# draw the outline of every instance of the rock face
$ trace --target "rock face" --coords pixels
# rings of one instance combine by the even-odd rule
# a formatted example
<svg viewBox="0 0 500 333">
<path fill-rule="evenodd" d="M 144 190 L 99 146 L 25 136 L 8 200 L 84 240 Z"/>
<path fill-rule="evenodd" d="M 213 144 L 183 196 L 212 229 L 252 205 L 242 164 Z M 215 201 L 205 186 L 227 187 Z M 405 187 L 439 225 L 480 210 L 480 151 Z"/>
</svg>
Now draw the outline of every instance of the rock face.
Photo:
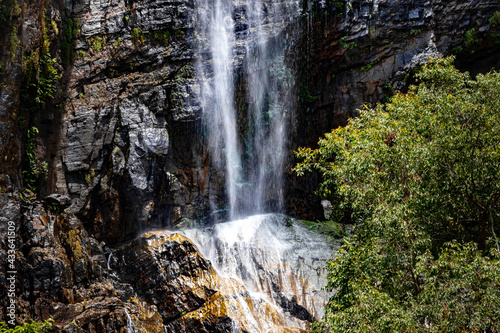
<svg viewBox="0 0 500 333">
<path fill-rule="evenodd" d="M 53 318 L 60 332 L 163 332 L 165 327 L 173 332 L 207 332 L 251 331 L 252 324 L 237 316 L 243 303 L 234 303 L 234 295 L 241 293 L 262 320 L 273 332 L 284 331 L 283 318 L 266 303 L 247 297 L 242 288 L 229 285 L 188 239 L 165 232 L 150 232 L 130 241 L 145 231 L 209 220 L 210 201 L 224 201 L 224 175 L 212 173 L 199 100 L 200 84 L 194 70 L 198 54 L 195 1 L 113 0 L 48 1 L 6 0 L 0 4 L 0 254 L 0 321 L 7 320 L 9 226 L 15 225 L 16 314 L 18 322 Z M 363 102 L 374 103 L 411 84 L 411 70 L 432 56 L 458 54 L 458 65 L 475 73 L 499 65 L 499 45 L 493 37 L 500 32 L 488 20 L 500 7 L 498 1 L 385 0 L 336 2 L 302 0 L 297 2 L 302 11 L 286 13 L 286 17 L 266 18 L 271 1 L 264 1 L 264 25 L 272 19 L 280 21 L 280 30 L 271 33 L 290 36 L 286 60 L 294 70 L 298 109 L 289 134 L 292 148 L 314 144 L 323 133 L 346 122 Z M 319 200 L 312 195 L 318 181 L 313 177 L 301 179 L 287 175 L 287 213 L 310 219 L 323 218 Z M 235 29 L 243 40 L 250 28 L 245 22 L 246 8 L 238 4 L 234 13 Z M 289 295 L 277 296 L 282 308 L 299 308 Z M 244 63 L 244 47 L 238 43 L 235 63 Z M 290 154 L 287 170 L 294 164 Z"/>
<path fill-rule="evenodd" d="M 364 103 L 375 103 L 389 97 L 397 90 L 405 90 L 408 84 L 412 83 L 411 70 L 426 62 L 429 58 L 456 54 L 459 68 L 473 72 L 487 71 L 494 67 L 499 68 L 500 64 L 497 56 L 500 46 L 492 37 L 499 32 L 497 27 L 491 26 L 489 19 L 500 8 L 497 1 L 420 1 L 416 0 L 408 1 L 399 0 L 383 1 L 349 1 L 337 7 L 330 1 L 308 3 L 307 25 L 298 48 L 292 58 L 296 59 L 297 77 L 300 82 L 297 94 L 301 101 L 292 140 L 292 148 L 315 145 L 319 137 L 337 127 L 345 124 L 348 118 L 356 116 L 356 110 Z M 317 183 L 314 177 L 297 180 L 291 175 L 289 183 L 287 209 L 310 219 L 322 218 L 319 199 L 312 196 Z M 472 40 L 467 40 L 466 32 L 472 33 Z M 311 209 L 311 202 L 315 202 L 316 210 Z"/>
<path fill-rule="evenodd" d="M 258 241 L 253 246 L 261 277 L 256 282 L 261 284 L 270 283 L 263 292 L 270 296 L 264 297 L 253 295 L 236 277 L 221 276 L 188 238 L 179 234 L 166 231 L 149 232 L 112 250 L 88 234 L 76 217 L 67 213 L 54 214 L 44 209 L 41 203 L 23 203 L 23 213 L 15 209 L 6 218 L 18 217 L 15 243 L 17 248 L 15 263 L 16 279 L 16 320 L 21 323 L 33 318 L 40 319 L 53 318 L 58 332 L 212 332 L 303 332 L 318 313 L 317 305 L 325 302 L 327 298 L 318 296 L 320 285 L 312 279 L 314 287 L 305 278 L 297 275 L 297 269 L 260 253 Z M 331 251 L 329 246 L 322 242 L 313 246 L 329 249 L 320 253 L 326 258 L 318 258 L 310 276 L 322 280 L 315 270 L 321 267 Z M 310 244 L 299 243 L 292 252 L 303 260 L 303 252 L 312 248 Z M 6 281 L 12 269 L 5 266 L 0 269 L 0 281 Z M 265 229 L 276 227 L 274 222 L 254 229 L 267 236 Z M 2 310 L 7 308 L 8 297 L 0 301 Z M 2 207 L 13 209 L 11 203 L 3 201 Z M 1 250 L 0 257 L 5 260 L 8 252 Z M 304 238 L 307 231 L 293 237 Z M 7 319 L 6 313 L 2 312 L 2 321 Z M 1 230 L 2 236 L 7 235 L 7 230 Z M 305 267 L 312 263 L 302 262 Z M 282 216 L 277 220 L 286 221 Z"/>
</svg>

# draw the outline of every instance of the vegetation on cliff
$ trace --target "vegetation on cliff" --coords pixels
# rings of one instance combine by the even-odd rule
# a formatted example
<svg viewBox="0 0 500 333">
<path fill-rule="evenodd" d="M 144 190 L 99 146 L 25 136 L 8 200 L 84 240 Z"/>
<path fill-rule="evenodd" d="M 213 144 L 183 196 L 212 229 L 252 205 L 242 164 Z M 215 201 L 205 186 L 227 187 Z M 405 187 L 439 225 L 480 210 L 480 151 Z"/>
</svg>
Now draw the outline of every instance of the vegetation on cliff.
<svg viewBox="0 0 500 333">
<path fill-rule="evenodd" d="M 42 322 L 37 322 L 33 321 L 29 323 L 24 323 L 23 325 L 19 325 L 12 328 L 9 328 L 7 324 L 3 322 L 0 325 L 0 333 L 46 333 L 51 332 L 53 328 L 52 323 L 53 325 L 53 319 L 49 319 Z"/>
<path fill-rule="evenodd" d="M 313 330 L 317 332 L 466 332 L 500 331 L 500 254 L 497 236 L 500 226 L 500 73 L 493 72 L 471 79 L 468 73 L 462 73 L 453 67 L 451 58 L 430 61 L 416 76 L 419 86 L 410 88 L 407 94 L 396 94 L 389 103 L 361 110 L 360 117 L 350 120 L 346 127 L 336 129 L 321 139 L 317 149 L 301 148 L 296 155 L 303 160 L 294 168 L 299 175 L 317 169 L 323 177 L 318 193 L 332 201 L 339 211 L 348 216 L 354 224 L 352 236 L 346 238 L 337 256 L 328 263 L 328 288 L 337 291 L 328 303 L 323 321 L 316 323 Z"/>
</svg>

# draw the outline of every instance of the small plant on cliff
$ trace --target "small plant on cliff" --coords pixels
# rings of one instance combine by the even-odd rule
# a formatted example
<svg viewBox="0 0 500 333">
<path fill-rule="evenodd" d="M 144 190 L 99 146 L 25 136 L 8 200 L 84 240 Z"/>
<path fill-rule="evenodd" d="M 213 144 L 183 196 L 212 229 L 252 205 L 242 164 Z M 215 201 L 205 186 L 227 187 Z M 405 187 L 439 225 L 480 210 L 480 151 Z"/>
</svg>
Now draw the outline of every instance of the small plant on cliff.
<svg viewBox="0 0 500 333">
<path fill-rule="evenodd" d="M 49 99 L 53 98 L 56 90 L 56 83 L 61 77 L 57 70 L 54 67 L 55 62 L 56 64 L 57 58 L 51 58 L 50 52 L 41 57 L 38 76 L 38 80 L 35 85 L 36 85 L 36 92 L 35 101 L 38 105 L 43 106 Z"/>
<path fill-rule="evenodd" d="M 95 36 L 90 39 L 90 45 L 92 49 L 94 52 L 98 52 L 105 46 L 106 42 L 106 37 L 100 36 Z"/>
<path fill-rule="evenodd" d="M 24 182 L 26 186 L 32 190 L 36 190 L 37 185 L 39 185 L 47 179 L 48 171 L 48 164 L 44 161 L 40 161 L 35 151 L 36 147 L 36 137 L 39 132 L 36 127 L 32 127 L 27 130 L 26 136 L 25 153 L 26 158 L 25 160 L 26 166 L 22 173 Z"/>
<path fill-rule="evenodd" d="M 315 101 L 318 97 L 319 96 L 314 96 L 310 93 L 307 82 L 307 77 L 304 75 L 302 78 L 301 82 L 300 101 L 303 103 L 311 103 Z"/>
<path fill-rule="evenodd" d="M 75 38 L 79 35 L 78 23 L 78 19 L 74 18 L 69 18 L 66 22 L 66 27 L 63 33 L 63 39 L 60 44 L 61 54 L 61 58 L 63 66 L 66 67 L 75 60 L 75 48 L 76 42 Z"/>
<path fill-rule="evenodd" d="M 366 64 L 367 65 L 361 67 L 360 70 L 361 71 L 367 71 L 371 69 L 377 62 L 373 62 Z"/>
<path fill-rule="evenodd" d="M 354 224 L 352 235 L 344 239 L 344 243 L 334 258 L 328 264 L 328 289 L 336 291 L 326 307 L 323 321 L 316 323 L 314 331 L 322 332 L 500 332 L 500 313 L 497 309 L 500 302 L 500 247 L 497 235 L 500 231 L 500 174 L 498 166 L 500 156 L 500 73 L 479 74 L 474 80 L 466 73 L 461 73 L 452 66 L 452 58 L 430 61 L 416 76 L 419 87 L 411 87 L 407 94 L 397 93 L 389 103 L 361 110 L 359 118 L 351 119 L 346 127 L 336 129 L 321 139 L 317 149 L 301 148 L 296 154 L 303 161 L 294 168 L 299 175 L 312 170 L 318 170 L 323 178 L 317 193 L 332 201 Z"/>
<path fill-rule="evenodd" d="M 53 319 L 48 319 L 43 322 L 38 322 L 32 321 L 29 323 L 25 323 L 22 325 L 11 328 L 4 322 L 0 322 L 0 333 L 47 333 L 53 331 L 53 323 L 54 323 Z"/>
<path fill-rule="evenodd" d="M 154 31 L 150 33 L 151 38 L 156 42 L 161 44 L 164 46 L 168 46 L 170 42 L 171 38 L 171 34 L 170 31 L 166 30 L 157 30 L 159 31 Z"/>
<path fill-rule="evenodd" d="M 177 29 L 175 34 L 176 38 L 182 38 L 185 34 L 185 32 L 183 30 Z"/>
<path fill-rule="evenodd" d="M 133 44 L 136 46 L 140 45 L 139 44 L 144 42 L 144 37 L 141 29 L 137 27 L 135 28 L 133 28 L 131 32 L 132 40 Z"/>
<path fill-rule="evenodd" d="M 11 61 L 14 62 L 17 50 L 19 46 L 19 39 L 17 35 L 17 28 L 15 25 L 10 36 L 10 53 Z"/>
<path fill-rule="evenodd" d="M 113 45 L 118 51 L 121 47 L 121 37 L 119 37 L 113 42 Z"/>
<path fill-rule="evenodd" d="M 489 18 L 489 22 L 492 27 L 496 27 L 496 26 L 500 25 L 500 11 L 496 11 L 493 15 L 493 16 Z"/>
<path fill-rule="evenodd" d="M 420 34 L 422 31 L 422 29 L 411 29 L 410 31 L 410 35 L 412 36 L 416 36 Z"/>
<path fill-rule="evenodd" d="M 343 36 L 345 37 L 340 38 L 339 42 L 342 48 L 348 50 L 350 50 L 356 47 L 357 45 L 354 41 L 348 42 L 345 41 L 347 37 L 348 36 Z"/>
<path fill-rule="evenodd" d="M 476 32 L 475 28 L 472 28 L 465 33 L 464 38 L 464 45 L 467 47 L 469 47 L 477 41 L 476 36 Z"/>
<path fill-rule="evenodd" d="M 80 59 L 84 60 L 86 55 L 86 52 L 83 50 L 77 50 L 76 53 L 76 57 L 77 55 Z"/>
</svg>

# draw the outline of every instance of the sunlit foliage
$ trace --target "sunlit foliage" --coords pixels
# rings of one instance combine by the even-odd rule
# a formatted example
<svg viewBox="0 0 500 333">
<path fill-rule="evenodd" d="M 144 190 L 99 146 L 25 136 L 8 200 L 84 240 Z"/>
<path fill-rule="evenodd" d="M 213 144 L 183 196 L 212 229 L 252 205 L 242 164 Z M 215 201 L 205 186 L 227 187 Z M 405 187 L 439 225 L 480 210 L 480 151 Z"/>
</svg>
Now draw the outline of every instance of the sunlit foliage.
<svg viewBox="0 0 500 333">
<path fill-rule="evenodd" d="M 396 94 L 389 103 L 361 110 L 359 118 L 351 119 L 346 127 L 336 129 L 321 139 L 317 149 L 301 148 L 296 155 L 303 160 L 294 168 L 298 174 L 318 170 L 324 178 L 317 193 L 331 200 L 338 211 L 348 215 L 354 223 L 353 235 L 347 238 L 336 257 L 328 263 L 328 289 L 337 290 L 328 303 L 324 320 L 315 324 L 316 332 L 500 332 L 500 261 L 497 236 L 500 225 L 500 74 L 495 72 L 477 76 L 476 80 L 454 68 L 452 58 L 432 60 L 417 75 L 419 87 L 411 87 L 407 94 Z"/>
</svg>

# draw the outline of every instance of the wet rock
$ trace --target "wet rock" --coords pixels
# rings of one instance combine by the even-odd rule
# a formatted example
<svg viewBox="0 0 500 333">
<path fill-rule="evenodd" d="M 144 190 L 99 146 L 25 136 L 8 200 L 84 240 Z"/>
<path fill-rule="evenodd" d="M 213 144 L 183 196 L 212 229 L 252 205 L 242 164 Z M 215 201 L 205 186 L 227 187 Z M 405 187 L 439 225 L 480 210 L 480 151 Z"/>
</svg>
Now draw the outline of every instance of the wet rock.
<svg viewBox="0 0 500 333">
<path fill-rule="evenodd" d="M 71 204 L 71 200 L 68 195 L 52 194 L 45 197 L 44 200 L 47 205 L 54 205 L 61 208 L 65 208 L 70 206 Z"/>
<path fill-rule="evenodd" d="M 157 308 L 168 332 L 265 332 L 270 330 L 274 332 L 305 332 L 306 325 L 290 326 L 284 316 L 268 300 L 252 296 L 242 283 L 232 278 L 222 277 L 213 268 L 211 263 L 201 255 L 193 243 L 184 236 L 169 232 L 157 231 L 147 233 L 133 241 L 122 246 L 113 253 L 113 268 L 118 274 L 120 281 L 132 286 L 140 299 Z M 311 321 L 312 318 L 308 311 L 293 298 L 288 295 L 289 291 L 282 290 L 283 286 L 275 286 L 284 310 L 300 320 Z M 268 279 L 260 281 L 265 284 Z"/>
<path fill-rule="evenodd" d="M 209 262 L 199 254 L 193 244 L 186 238 L 179 235 L 166 232 L 149 232 L 117 250 L 114 254 L 116 260 L 113 267 L 119 274 L 121 281 L 131 284 L 136 292 L 151 305 L 156 305 L 166 322 L 171 321 L 179 317 L 184 313 L 192 311 L 202 306 L 216 291 L 214 272 Z"/>
<path fill-rule="evenodd" d="M 314 99 L 299 102 L 295 128 L 291 133 L 292 150 L 299 146 L 314 146 L 323 134 L 346 124 L 348 119 L 357 115 L 356 110 L 365 103 L 374 104 L 390 97 L 396 90 L 405 91 L 411 81 L 412 70 L 431 58 L 450 55 L 455 47 L 463 47 L 465 33 L 471 29 L 484 30 L 490 29 L 488 20 L 500 7 L 497 2 L 487 0 L 476 2 L 449 1 L 445 3 L 439 0 L 433 1 L 375 1 L 355 0 L 340 8 L 328 5 L 325 1 L 313 1 L 307 11 L 308 29 L 304 31 L 297 48 L 290 50 L 300 82 L 296 92 L 307 91 Z M 310 220 L 323 219 L 323 212 L 319 199 L 306 196 L 317 188 L 318 176 L 299 179 L 292 176 L 288 178 L 288 198 L 287 207 L 289 214 Z M 461 68 L 466 69 L 500 65 L 492 56 L 500 47 L 484 41 L 473 53 L 471 49 L 465 53 L 480 54 L 473 64 Z"/>
</svg>

